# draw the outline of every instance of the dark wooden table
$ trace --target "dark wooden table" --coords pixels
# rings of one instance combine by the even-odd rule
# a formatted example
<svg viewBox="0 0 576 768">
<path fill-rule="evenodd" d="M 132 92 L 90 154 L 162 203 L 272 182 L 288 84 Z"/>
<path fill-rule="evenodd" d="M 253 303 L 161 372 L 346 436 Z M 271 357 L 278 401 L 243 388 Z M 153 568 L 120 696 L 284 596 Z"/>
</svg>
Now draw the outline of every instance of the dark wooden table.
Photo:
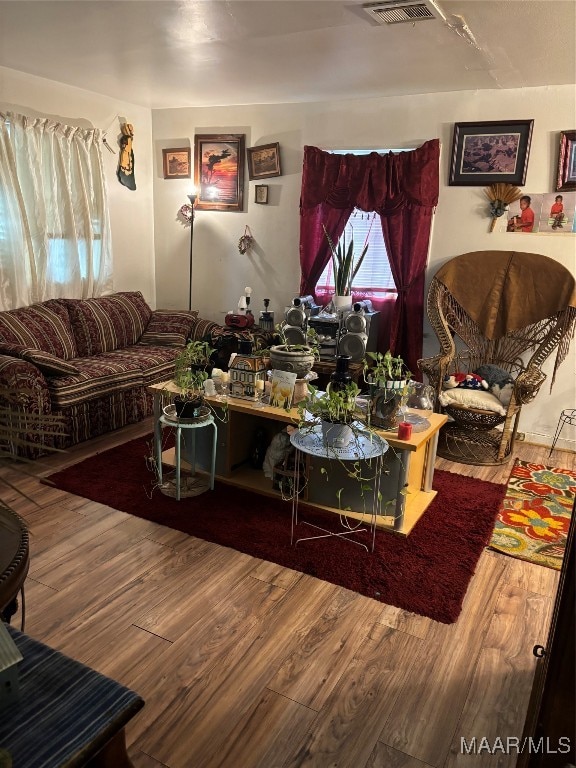
<svg viewBox="0 0 576 768">
<path fill-rule="evenodd" d="M 29 568 L 29 539 L 27 526 L 23 520 L 8 507 L 0 503 L 0 617 L 8 623 L 17 610 L 17 601 L 18 593 L 21 592 L 22 621 L 20 626 L 24 630 L 25 610 L 24 584 Z"/>
</svg>

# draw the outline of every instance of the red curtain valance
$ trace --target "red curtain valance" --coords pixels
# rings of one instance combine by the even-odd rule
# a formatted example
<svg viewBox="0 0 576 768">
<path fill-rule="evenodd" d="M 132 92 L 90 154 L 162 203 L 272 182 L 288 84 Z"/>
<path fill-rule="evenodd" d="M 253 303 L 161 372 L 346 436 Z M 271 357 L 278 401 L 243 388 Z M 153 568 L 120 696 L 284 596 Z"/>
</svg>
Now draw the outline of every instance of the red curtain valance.
<svg viewBox="0 0 576 768">
<path fill-rule="evenodd" d="M 432 139 L 415 150 L 383 155 L 373 152 L 368 155 L 333 154 L 311 146 L 304 146 L 304 156 L 301 201 L 301 210 L 314 208 L 322 203 L 337 209 L 356 207 L 366 211 L 376 211 L 382 214 L 390 213 L 404 206 L 414 205 L 432 208 L 437 205 L 439 184 L 439 160 L 440 144 L 438 139 Z"/>
</svg>

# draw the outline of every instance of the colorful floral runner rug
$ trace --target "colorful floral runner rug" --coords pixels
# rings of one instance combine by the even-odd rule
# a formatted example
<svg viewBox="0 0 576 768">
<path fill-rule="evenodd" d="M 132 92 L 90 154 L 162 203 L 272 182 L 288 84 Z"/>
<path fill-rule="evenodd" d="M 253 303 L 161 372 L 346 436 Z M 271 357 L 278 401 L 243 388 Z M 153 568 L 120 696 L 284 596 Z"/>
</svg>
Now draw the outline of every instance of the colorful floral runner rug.
<svg viewBox="0 0 576 768">
<path fill-rule="evenodd" d="M 516 460 L 509 479 L 505 496 L 498 515 L 490 544 L 490 548 L 514 557 L 558 570 L 561 568 L 576 490 L 576 471 L 530 463 Z"/>
</svg>

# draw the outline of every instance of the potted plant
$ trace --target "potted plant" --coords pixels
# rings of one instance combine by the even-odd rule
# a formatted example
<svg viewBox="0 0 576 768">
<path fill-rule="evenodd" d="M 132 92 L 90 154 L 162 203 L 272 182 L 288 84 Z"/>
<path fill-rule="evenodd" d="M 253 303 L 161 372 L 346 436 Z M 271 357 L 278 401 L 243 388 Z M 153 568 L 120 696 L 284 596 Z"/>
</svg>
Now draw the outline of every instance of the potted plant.
<svg viewBox="0 0 576 768">
<path fill-rule="evenodd" d="M 399 356 L 394 357 L 389 349 L 386 353 L 376 352 L 368 352 L 364 367 L 363 375 L 370 388 L 370 405 L 369 412 L 371 423 L 388 430 L 395 430 L 401 420 L 402 411 L 410 391 L 410 383 L 411 373 L 407 368 L 403 359 Z"/>
<path fill-rule="evenodd" d="M 356 259 L 354 252 L 354 240 L 352 235 L 347 245 L 345 230 L 336 246 L 323 224 L 324 232 L 330 248 L 333 268 L 335 291 L 333 302 L 336 309 L 345 309 L 351 306 L 352 287 L 353 281 L 361 265 L 368 250 L 369 245 L 366 241 L 360 254 Z"/>
<path fill-rule="evenodd" d="M 363 415 L 355 402 L 360 390 L 358 385 L 352 381 L 340 389 L 332 389 L 328 387 L 326 392 L 320 392 L 313 385 L 309 385 L 309 391 L 305 399 L 298 403 L 299 423 L 299 429 L 306 430 L 314 429 L 317 425 L 321 424 L 324 443 L 329 447 L 336 448 L 346 447 L 351 441 L 353 437 L 353 422 Z"/>
<path fill-rule="evenodd" d="M 176 357 L 175 364 L 174 382 L 182 391 L 173 398 L 178 418 L 193 418 L 199 415 L 199 410 L 204 403 L 204 396 L 203 383 L 209 378 L 211 365 L 211 356 L 215 350 L 207 342 L 197 341 L 190 341 Z"/>
<path fill-rule="evenodd" d="M 287 371 L 296 373 L 299 379 L 304 378 L 314 365 L 315 360 L 319 359 L 319 349 L 317 335 L 315 329 L 309 329 L 306 338 L 306 344 L 292 344 L 287 340 L 285 332 L 286 324 L 282 323 L 275 327 L 281 344 L 273 345 L 269 351 L 271 369 Z"/>
</svg>

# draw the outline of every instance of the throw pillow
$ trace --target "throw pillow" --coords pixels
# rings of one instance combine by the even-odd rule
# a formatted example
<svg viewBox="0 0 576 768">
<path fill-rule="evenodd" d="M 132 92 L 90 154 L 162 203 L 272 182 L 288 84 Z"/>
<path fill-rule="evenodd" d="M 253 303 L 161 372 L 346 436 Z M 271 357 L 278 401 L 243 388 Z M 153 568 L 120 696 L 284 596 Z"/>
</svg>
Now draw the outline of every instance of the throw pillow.
<svg viewBox="0 0 576 768">
<path fill-rule="evenodd" d="M 51 376 L 58 376 L 78 374 L 79 372 L 78 368 L 69 362 L 42 350 L 25 347 L 21 345 L 13 345 L 0 343 L 0 354 L 13 356 L 31 363 L 41 370 L 42 373 Z"/>
<path fill-rule="evenodd" d="M 186 344 L 199 312 L 195 310 L 184 310 L 180 311 L 159 309 L 153 311 L 139 343 L 145 345 L 180 347 Z"/>
<path fill-rule="evenodd" d="M 140 291 L 118 292 L 109 296 L 79 300 L 75 299 L 63 299 L 69 313 L 76 340 L 78 356 L 87 357 L 128 347 L 136 343 L 141 337 L 152 313 Z"/>
<path fill-rule="evenodd" d="M 45 374 L 51 376 L 59 376 L 79 374 L 78 368 L 68 361 L 63 360 L 41 350 L 31 349 L 26 349 L 21 355 L 23 359 L 34 364 Z"/>
<path fill-rule="evenodd" d="M 479 367 L 476 372 L 478 374 L 487 381 L 489 391 L 497 397 L 501 401 L 504 406 L 508 406 L 512 395 L 514 383 L 514 379 L 510 373 L 504 369 L 494 364 L 486 364 Z"/>
<path fill-rule="evenodd" d="M 441 392 L 438 398 L 442 406 L 453 405 L 492 411 L 505 416 L 506 411 L 499 399 L 489 392 L 481 390 L 475 390 L 459 388 L 446 390 Z"/>
</svg>

